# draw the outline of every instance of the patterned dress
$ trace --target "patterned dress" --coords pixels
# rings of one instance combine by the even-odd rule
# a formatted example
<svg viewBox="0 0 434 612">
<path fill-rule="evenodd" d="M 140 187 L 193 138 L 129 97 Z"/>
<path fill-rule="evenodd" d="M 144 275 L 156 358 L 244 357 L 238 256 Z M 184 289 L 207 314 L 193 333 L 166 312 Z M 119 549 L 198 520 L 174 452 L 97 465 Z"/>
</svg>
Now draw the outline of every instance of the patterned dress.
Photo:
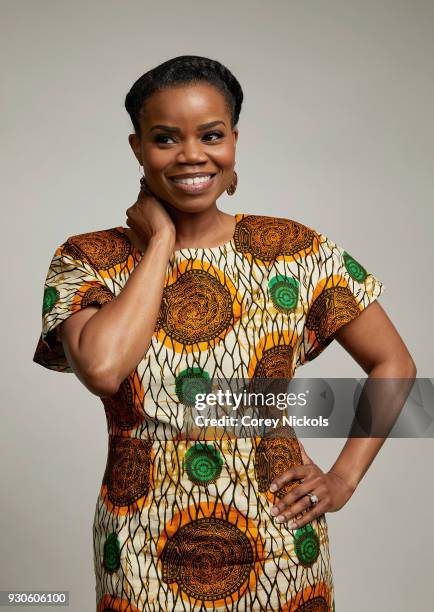
<svg viewBox="0 0 434 612">
<path fill-rule="evenodd" d="M 268 490 L 272 478 L 302 461 L 297 437 L 272 433 L 262 436 L 189 439 L 182 434 L 189 406 L 182 380 L 194 376 L 199 383 L 220 378 L 292 378 L 297 368 L 320 354 L 332 342 L 334 331 L 353 319 L 383 292 L 383 284 L 349 254 L 324 235 L 307 226 L 288 218 L 238 213 L 233 238 L 223 246 L 204 248 L 186 248 L 175 251 L 169 260 L 160 309 L 149 349 L 113 396 L 102 398 L 108 429 L 108 457 L 95 508 L 93 534 L 97 611 L 206 611 L 210 610 L 327 612 L 335 610 L 333 581 L 325 514 L 295 531 L 269 513 L 273 504 L 298 483 L 288 483 L 274 495 Z M 58 325 L 72 314 L 91 304 L 103 306 L 119 294 L 143 254 L 130 240 L 126 228 L 120 226 L 68 237 L 55 251 L 45 280 L 41 332 L 33 361 L 58 372 L 72 372 L 57 335 Z"/>
</svg>

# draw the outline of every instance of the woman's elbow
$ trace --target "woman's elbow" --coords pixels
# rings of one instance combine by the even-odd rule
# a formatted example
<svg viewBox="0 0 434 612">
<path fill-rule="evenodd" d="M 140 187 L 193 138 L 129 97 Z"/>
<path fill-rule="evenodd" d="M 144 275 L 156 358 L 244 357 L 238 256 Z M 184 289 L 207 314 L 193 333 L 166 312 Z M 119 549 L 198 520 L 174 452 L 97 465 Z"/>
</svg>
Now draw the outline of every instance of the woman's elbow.
<svg viewBox="0 0 434 612">
<path fill-rule="evenodd" d="M 108 397 L 117 393 L 120 385 L 118 378 L 111 370 L 94 370 L 87 372 L 81 376 L 82 381 L 89 390 L 94 394 L 100 397 Z"/>
</svg>

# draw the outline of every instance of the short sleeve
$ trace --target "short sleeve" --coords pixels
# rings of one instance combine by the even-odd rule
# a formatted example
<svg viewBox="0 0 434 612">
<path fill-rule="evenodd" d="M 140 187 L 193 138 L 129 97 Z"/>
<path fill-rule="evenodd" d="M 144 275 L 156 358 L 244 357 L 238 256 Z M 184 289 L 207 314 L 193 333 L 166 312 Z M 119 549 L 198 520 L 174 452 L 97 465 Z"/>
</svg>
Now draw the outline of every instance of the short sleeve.
<svg viewBox="0 0 434 612">
<path fill-rule="evenodd" d="M 69 238 L 57 248 L 50 262 L 43 289 L 42 310 L 42 328 L 33 357 L 33 361 L 48 369 L 60 372 L 72 372 L 64 352 L 62 343 L 58 336 L 58 325 L 76 312 L 90 305 L 97 305 L 101 306 L 113 299 L 113 295 L 109 289 L 99 277 L 97 272 L 85 258 L 81 256 L 76 246 L 71 244 Z"/>
<path fill-rule="evenodd" d="M 311 289 L 308 293 L 308 305 L 303 329 L 302 340 L 299 344 L 297 359 L 297 365 L 301 365 L 314 359 L 334 340 L 335 334 L 340 328 L 360 315 L 362 311 L 382 294 L 385 288 L 384 283 L 371 272 L 366 269 L 360 262 L 347 251 L 323 234 L 316 233 L 319 250 L 313 256 L 313 263 L 307 286 Z"/>
</svg>

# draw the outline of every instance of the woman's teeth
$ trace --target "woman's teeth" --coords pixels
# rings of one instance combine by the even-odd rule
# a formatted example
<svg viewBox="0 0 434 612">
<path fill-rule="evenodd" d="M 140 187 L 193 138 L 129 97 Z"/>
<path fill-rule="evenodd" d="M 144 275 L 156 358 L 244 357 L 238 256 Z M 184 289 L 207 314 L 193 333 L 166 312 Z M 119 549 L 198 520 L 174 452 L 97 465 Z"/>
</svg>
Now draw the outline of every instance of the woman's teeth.
<svg viewBox="0 0 434 612">
<path fill-rule="evenodd" d="M 171 179 L 174 184 L 178 190 L 182 191 L 189 194 L 198 194 L 204 192 L 212 187 L 214 183 L 215 174 L 211 174 L 213 175 L 208 175 L 199 177 L 179 178 L 173 178 Z"/>
<path fill-rule="evenodd" d="M 176 183 L 178 183 L 190 185 L 203 183 L 209 181 L 211 177 L 211 175 L 210 175 L 205 176 L 192 178 L 181 178 L 183 179 L 173 178 L 172 180 Z"/>
</svg>

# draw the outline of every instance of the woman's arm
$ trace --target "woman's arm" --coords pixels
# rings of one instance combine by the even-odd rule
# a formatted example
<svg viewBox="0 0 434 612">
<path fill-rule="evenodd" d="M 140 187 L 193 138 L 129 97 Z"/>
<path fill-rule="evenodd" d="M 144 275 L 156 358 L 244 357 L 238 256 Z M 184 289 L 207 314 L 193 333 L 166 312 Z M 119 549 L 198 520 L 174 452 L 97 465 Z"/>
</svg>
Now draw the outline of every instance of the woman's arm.
<svg viewBox="0 0 434 612">
<path fill-rule="evenodd" d="M 326 512 L 332 512 L 340 509 L 350 498 L 380 449 L 386 438 L 357 438 L 348 439 L 332 468 L 325 474 L 310 458 L 300 443 L 303 459 L 303 465 L 295 466 L 274 479 L 269 488 L 273 493 L 290 481 L 300 479 L 304 481 L 276 503 L 270 511 L 278 518 L 278 522 L 287 522 L 297 516 L 296 520 L 289 527 L 298 529 Z M 335 337 L 368 374 L 368 381 L 374 379 L 408 379 L 412 381 L 416 375 L 416 366 L 402 339 L 379 303 L 376 301 L 371 304 L 355 319 L 340 328 L 336 333 Z M 314 492 L 320 501 L 300 518 L 298 515 L 311 506 L 307 492 Z M 405 389 L 411 390 L 411 384 L 405 384 Z"/>
<path fill-rule="evenodd" d="M 139 195 L 137 202 L 127 210 L 128 224 L 144 241 L 144 253 L 126 282 L 120 294 L 100 309 L 94 306 L 89 306 L 71 316 L 60 325 L 60 336 L 65 354 L 72 369 L 83 384 L 93 393 L 100 396 L 114 395 L 122 382 L 141 360 L 150 345 L 161 303 L 168 260 L 173 251 L 176 238 L 176 230 L 167 212 L 155 197 Z"/>
<path fill-rule="evenodd" d="M 165 276 L 171 248 L 167 239 L 156 238 L 151 240 L 144 255 L 130 276 L 120 294 L 101 308 L 90 306 L 72 316 L 61 324 L 61 338 L 65 353 L 73 371 L 85 386 L 92 392 L 98 395 L 111 395 L 116 392 L 120 384 L 139 362 L 148 348 L 154 331 L 162 297 Z"/>
<path fill-rule="evenodd" d="M 378 302 L 373 302 L 363 313 L 348 325 L 344 325 L 336 334 L 336 339 L 346 349 L 365 371 L 370 379 L 405 379 L 414 380 L 417 372 L 416 366 L 404 342 L 386 313 Z M 342 477 L 354 491 L 361 480 L 385 441 L 386 437 L 358 437 L 348 439 L 336 461 L 330 471 Z"/>
</svg>

